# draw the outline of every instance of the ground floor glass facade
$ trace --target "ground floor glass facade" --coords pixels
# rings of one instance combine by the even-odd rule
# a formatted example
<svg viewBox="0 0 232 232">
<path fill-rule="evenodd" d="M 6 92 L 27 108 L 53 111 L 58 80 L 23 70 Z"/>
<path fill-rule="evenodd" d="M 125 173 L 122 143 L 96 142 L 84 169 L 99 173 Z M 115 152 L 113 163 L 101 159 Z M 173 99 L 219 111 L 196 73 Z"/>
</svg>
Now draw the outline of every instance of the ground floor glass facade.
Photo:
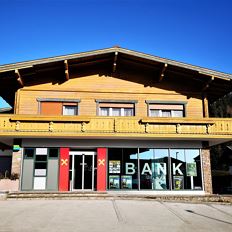
<svg viewBox="0 0 232 232">
<path fill-rule="evenodd" d="M 108 148 L 108 190 L 115 190 L 202 190 L 202 177 L 201 168 L 200 149 L 170 149 L 132 148 Z"/>
<path fill-rule="evenodd" d="M 178 190 L 203 190 L 202 173 L 200 149 L 141 148 L 95 148 L 90 149 L 60 148 L 56 147 L 50 148 L 25 147 L 23 156 L 21 186 L 21 190 L 49 190 L 58 191 L 93 190 L 101 191 L 110 190 L 116 190 L 120 191 L 127 190 Z"/>
</svg>

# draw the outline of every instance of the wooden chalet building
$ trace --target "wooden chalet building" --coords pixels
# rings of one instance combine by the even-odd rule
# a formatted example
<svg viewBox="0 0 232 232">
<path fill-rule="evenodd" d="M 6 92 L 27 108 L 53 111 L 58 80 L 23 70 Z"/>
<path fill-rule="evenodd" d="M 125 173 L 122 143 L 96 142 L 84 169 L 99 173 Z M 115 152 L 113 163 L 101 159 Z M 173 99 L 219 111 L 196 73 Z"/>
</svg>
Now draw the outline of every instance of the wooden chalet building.
<svg viewBox="0 0 232 232">
<path fill-rule="evenodd" d="M 18 191 L 32 191 L 36 190 L 59 191 L 91 190 L 96 191 L 138 191 L 149 190 L 155 192 L 182 194 L 208 194 L 212 192 L 209 146 L 230 141 L 232 137 L 232 118 L 209 118 L 209 104 L 228 93 L 232 90 L 232 75 L 208 69 L 117 47 L 112 48 L 4 65 L 0 66 L 0 95 L 12 106 L 12 113 L 5 112 L 0 114 L 0 143 L 2 150 L 0 156 L 0 163 L 4 156 L 12 157 L 11 173 L 20 175 Z"/>
</svg>

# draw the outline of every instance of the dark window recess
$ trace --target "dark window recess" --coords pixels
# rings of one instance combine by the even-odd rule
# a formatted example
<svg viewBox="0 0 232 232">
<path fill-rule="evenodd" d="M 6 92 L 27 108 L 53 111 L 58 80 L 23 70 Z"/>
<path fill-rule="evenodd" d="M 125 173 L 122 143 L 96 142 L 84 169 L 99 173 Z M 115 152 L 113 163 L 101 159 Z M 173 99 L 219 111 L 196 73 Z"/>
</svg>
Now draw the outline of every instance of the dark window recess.
<svg viewBox="0 0 232 232">
<path fill-rule="evenodd" d="M 27 158 L 33 158 L 34 156 L 34 149 L 32 148 L 25 148 L 24 153 L 24 157 Z"/>
<path fill-rule="evenodd" d="M 45 155 L 36 155 L 36 161 L 42 161 L 46 162 L 47 160 L 47 156 Z"/>
<path fill-rule="evenodd" d="M 58 156 L 59 152 L 57 148 L 53 148 L 49 149 L 49 157 L 52 158 L 58 158 Z"/>
<path fill-rule="evenodd" d="M 47 163 L 43 162 L 45 163 L 35 163 L 35 169 L 47 169 Z"/>
</svg>

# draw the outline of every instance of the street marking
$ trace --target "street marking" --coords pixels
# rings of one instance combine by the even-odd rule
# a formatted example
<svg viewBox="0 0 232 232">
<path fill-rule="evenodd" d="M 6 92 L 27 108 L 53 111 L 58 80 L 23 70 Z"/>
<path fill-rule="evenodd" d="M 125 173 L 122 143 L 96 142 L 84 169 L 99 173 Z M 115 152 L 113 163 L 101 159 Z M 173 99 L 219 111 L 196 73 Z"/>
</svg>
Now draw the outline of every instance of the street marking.
<svg viewBox="0 0 232 232">
<path fill-rule="evenodd" d="M 123 222 L 123 217 L 122 217 L 120 212 L 115 201 L 116 200 L 112 200 L 113 207 L 118 220 L 118 222 Z"/>
<path fill-rule="evenodd" d="M 214 209 L 228 216 L 232 217 L 232 214 L 229 213 L 217 208 L 217 207 L 214 206 L 210 204 L 204 204 L 206 205 L 213 208 Z"/>
<path fill-rule="evenodd" d="M 182 216 L 174 210 L 168 206 L 166 206 L 168 205 L 163 202 L 159 201 L 158 202 L 171 212 L 173 214 L 182 221 L 187 224 L 192 224 L 188 221 Z"/>
</svg>

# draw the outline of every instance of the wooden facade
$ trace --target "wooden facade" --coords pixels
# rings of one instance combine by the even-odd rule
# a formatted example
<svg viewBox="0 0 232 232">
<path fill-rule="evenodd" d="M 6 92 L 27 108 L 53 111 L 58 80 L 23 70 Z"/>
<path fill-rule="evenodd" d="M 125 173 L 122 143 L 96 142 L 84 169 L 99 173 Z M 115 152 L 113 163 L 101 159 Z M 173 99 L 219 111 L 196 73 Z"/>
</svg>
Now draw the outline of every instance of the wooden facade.
<svg viewBox="0 0 232 232">
<path fill-rule="evenodd" d="M 146 101 L 151 100 L 169 102 L 186 102 L 186 114 L 188 117 L 195 118 L 203 117 L 203 106 L 201 93 L 191 93 L 191 97 L 187 96 L 190 94 L 185 89 L 186 86 L 183 86 L 182 90 L 177 91 L 170 89 L 171 86 L 166 87 L 169 83 L 162 83 L 157 86 L 146 86 L 142 83 L 137 83 L 133 82 L 133 76 L 130 76 L 129 80 L 106 76 L 93 75 L 80 78 L 74 76 L 66 82 L 59 85 L 54 85 L 51 83 L 37 85 L 30 87 L 24 87 L 19 90 L 18 89 L 15 112 L 17 114 L 40 114 L 39 102 L 38 99 L 58 99 L 56 100 L 63 99 L 71 100 L 82 99 L 78 105 L 79 109 L 79 115 L 83 115 L 96 116 L 96 100 L 101 99 L 112 101 L 128 100 L 137 101 L 136 108 L 136 116 L 143 117 L 147 117 L 147 106 Z M 142 80 L 147 76 L 139 76 Z"/>
</svg>

